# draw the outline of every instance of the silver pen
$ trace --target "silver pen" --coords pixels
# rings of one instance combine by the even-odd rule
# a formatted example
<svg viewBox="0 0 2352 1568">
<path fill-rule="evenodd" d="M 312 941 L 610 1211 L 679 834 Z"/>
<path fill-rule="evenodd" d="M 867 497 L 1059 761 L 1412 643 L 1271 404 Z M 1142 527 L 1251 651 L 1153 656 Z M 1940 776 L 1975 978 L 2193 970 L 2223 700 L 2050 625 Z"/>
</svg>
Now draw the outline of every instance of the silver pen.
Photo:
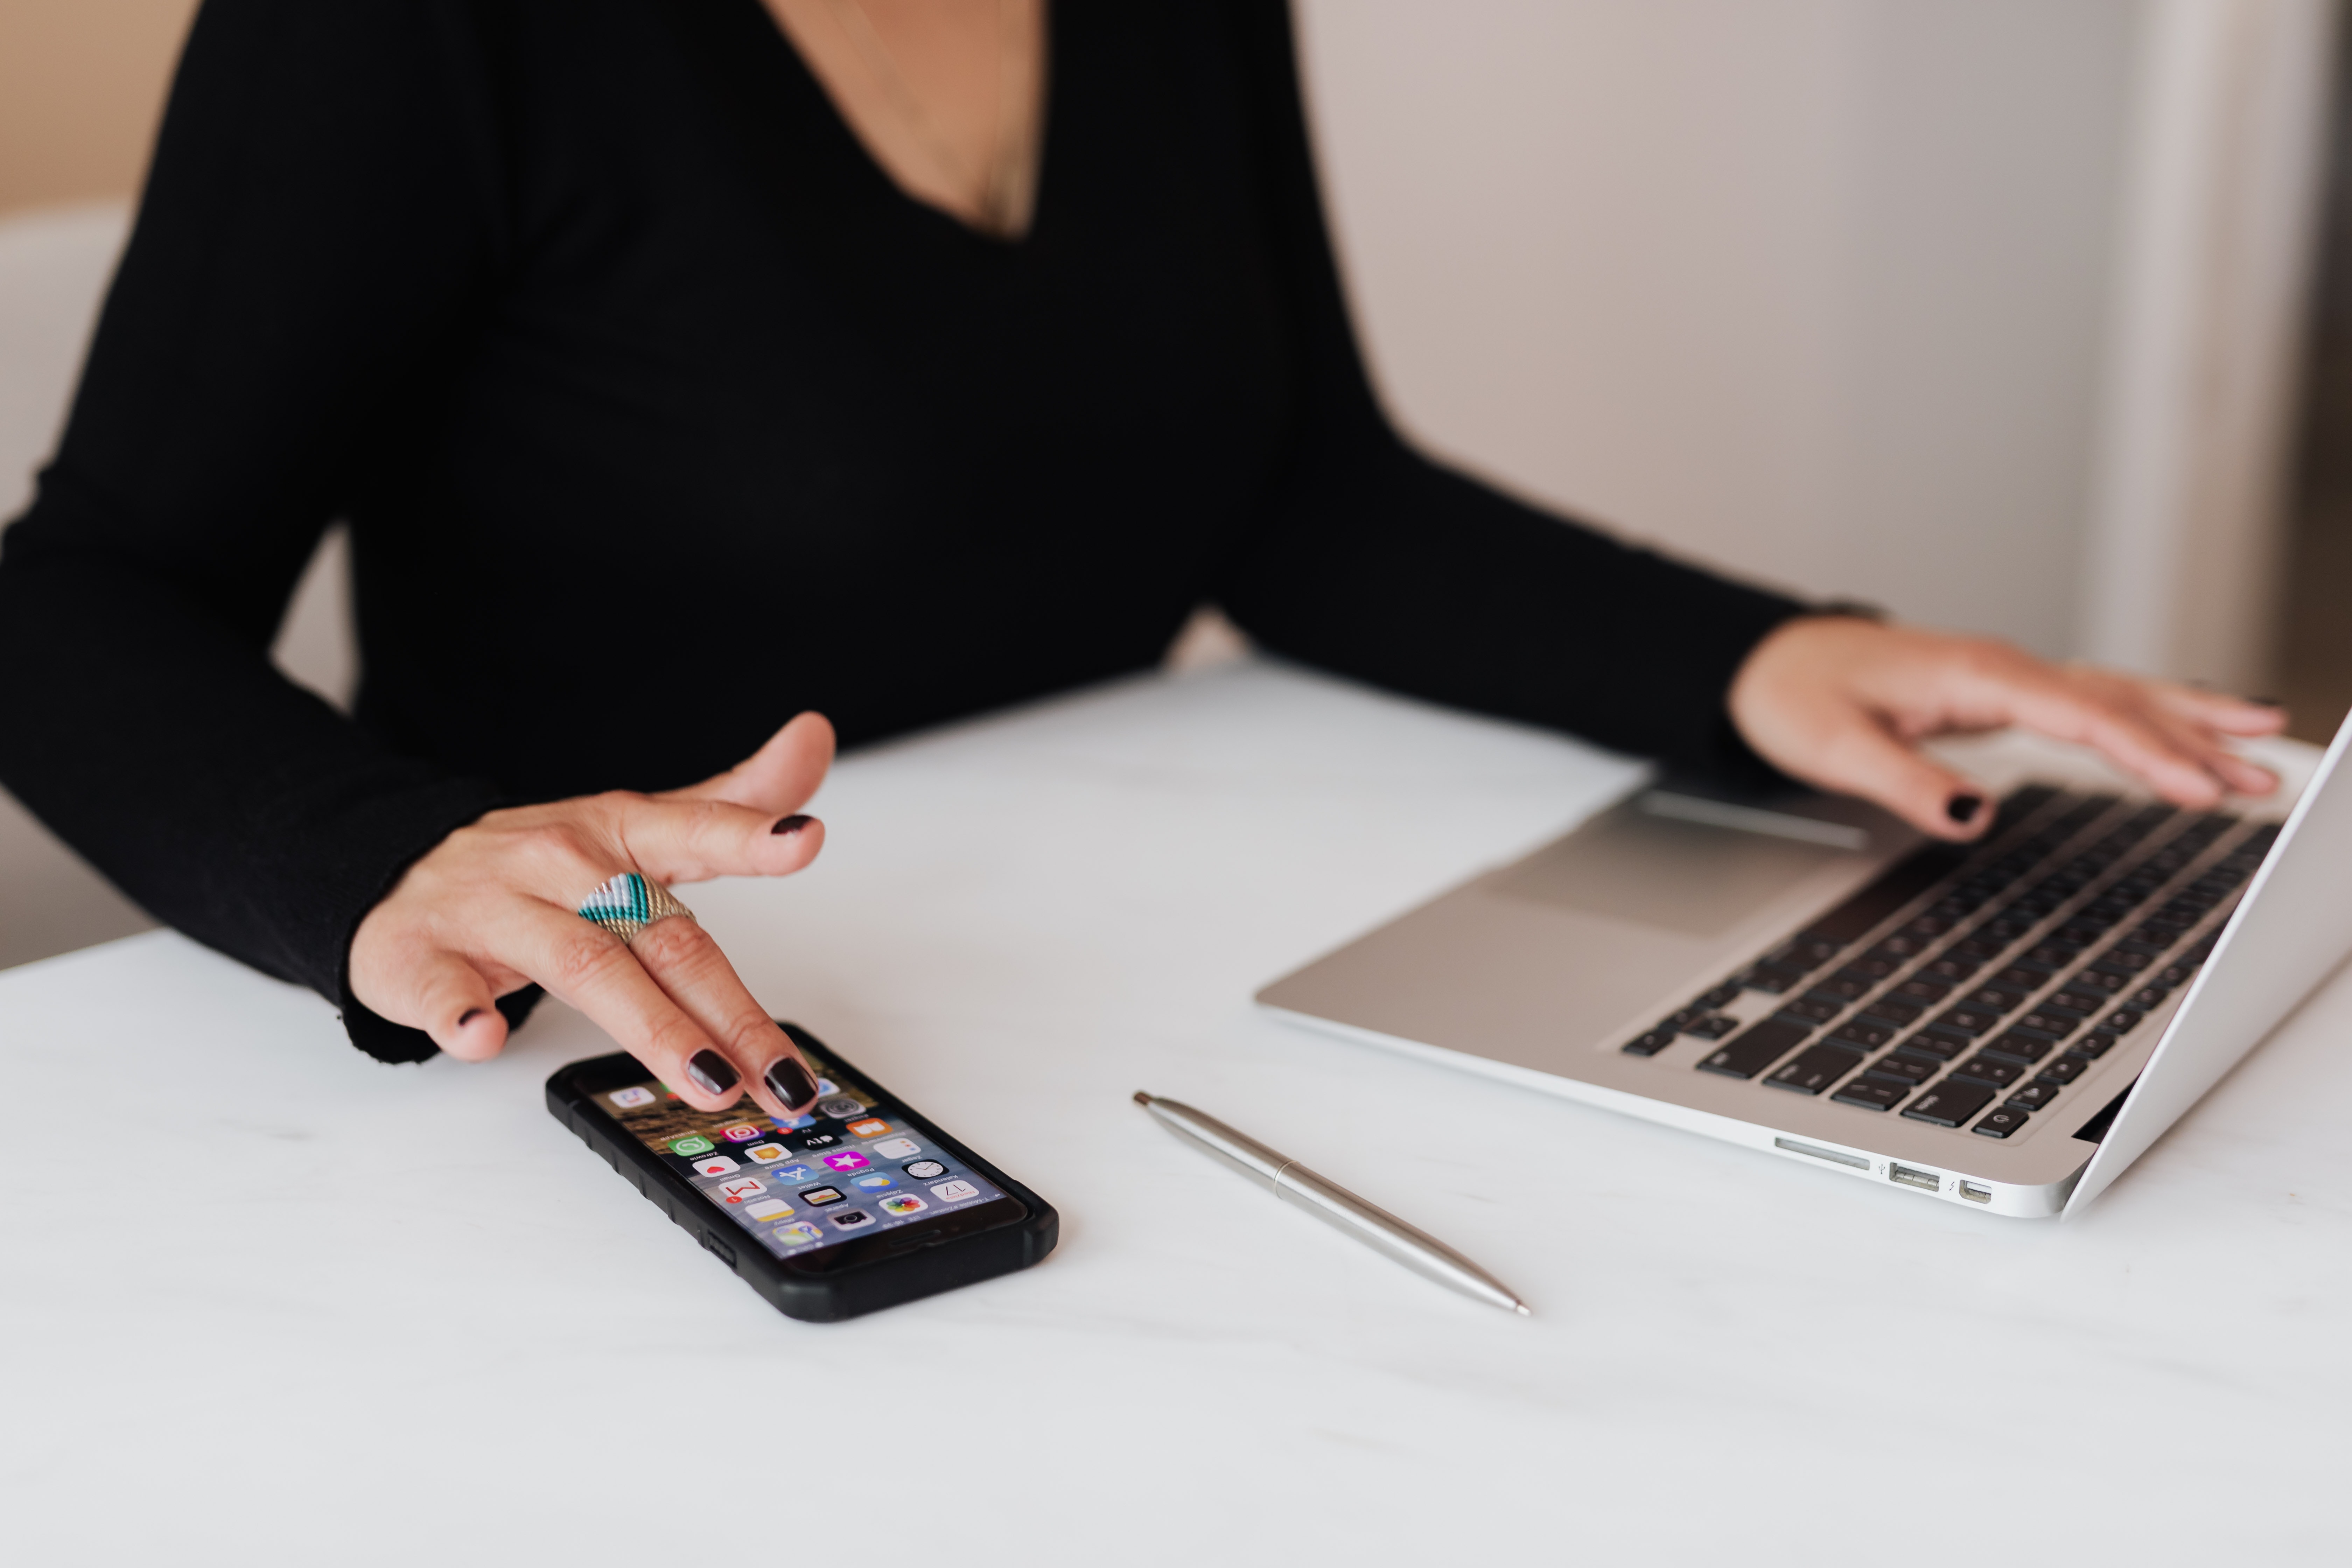
<svg viewBox="0 0 2352 1568">
<path fill-rule="evenodd" d="M 1279 1198 L 1303 1209 L 1426 1278 L 1465 1295 L 1524 1316 L 1532 1314 L 1526 1304 L 1498 1280 L 1443 1243 L 1212 1117 L 1180 1102 L 1137 1090 L 1133 1098 L 1166 1128 L 1269 1189 Z"/>
</svg>

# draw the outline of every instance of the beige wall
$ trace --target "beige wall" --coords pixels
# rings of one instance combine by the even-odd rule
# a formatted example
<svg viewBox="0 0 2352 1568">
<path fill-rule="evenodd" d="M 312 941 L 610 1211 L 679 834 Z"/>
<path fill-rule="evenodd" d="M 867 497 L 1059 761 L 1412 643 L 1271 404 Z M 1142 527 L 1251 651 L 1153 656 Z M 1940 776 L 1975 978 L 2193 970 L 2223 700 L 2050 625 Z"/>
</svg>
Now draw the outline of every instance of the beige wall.
<svg viewBox="0 0 2352 1568">
<path fill-rule="evenodd" d="M 0 212 L 131 193 L 142 175 L 163 97 L 195 0 L 0 0 Z"/>
</svg>

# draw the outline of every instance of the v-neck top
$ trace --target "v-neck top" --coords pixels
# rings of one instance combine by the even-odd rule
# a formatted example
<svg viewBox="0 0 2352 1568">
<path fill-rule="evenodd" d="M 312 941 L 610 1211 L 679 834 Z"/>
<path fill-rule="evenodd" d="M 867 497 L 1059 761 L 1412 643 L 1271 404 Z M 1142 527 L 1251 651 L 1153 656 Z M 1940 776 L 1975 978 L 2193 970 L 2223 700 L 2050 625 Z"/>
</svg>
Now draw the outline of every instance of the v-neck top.
<svg viewBox="0 0 2352 1568">
<path fill-rule="evenodd" d="M 350 997 L 345 956 L 358 922 L 416 857 L 486 809 L 603 789 L 674 787 L 731 765 L 798 710 L 824 710 L 850 746 L 1152 666 L 1193 608 L 1214 602 L 1267 650 L 1398 691 L 1561 729 L 1689 768 L 1756 767 L 1723 712 L 1727 684 L 1752 644 L 1799 606 L 1612 541 L 1426 460 L 1391 430 L 1360 362 L 1323 225 L 1285 10 L 1273 0 L 1054 5 L 1042 181 L 1028 234 L 992 239 L 902 193 L 845 126 L 759 0 L 205 0 L 181 64 L 132 239 L 111 289 L 59 453 L 0 552 L 0 780 L 142 906 L 195 938 L 340 1001 L 356 1040 L 387 1060 L 431 1053 Z M 268 651 L 294 584 L 326 525 L 350 523 L 363 681 L 350 719 L 281 679 Z"/>
</svg>

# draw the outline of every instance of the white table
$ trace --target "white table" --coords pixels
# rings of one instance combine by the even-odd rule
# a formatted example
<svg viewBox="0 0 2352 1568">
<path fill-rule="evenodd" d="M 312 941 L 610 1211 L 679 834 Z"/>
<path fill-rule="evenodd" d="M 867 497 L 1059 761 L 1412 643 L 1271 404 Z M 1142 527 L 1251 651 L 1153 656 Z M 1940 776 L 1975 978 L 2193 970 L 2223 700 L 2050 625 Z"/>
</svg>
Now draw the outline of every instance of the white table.
<svg viewBox="0 0 2352 1568">
<path fill-rule="evenodd" d="M 1247 1005 L 1257 984 L 1483 865 L 1532 846 L 1630 784 L 1634 766 L 1560 740 L 1252 665 L 1120 685 L 850 757 L 821 796 L 829 848 L 808 875 L 688 893 L 755 988 L 1047 1195 L 1064 1215 L 1061 1250 L 1030 1273 L 835 1327 L 782 1320 L 545 1114 L 540 1086 L 557 1065 L 609 1048 L 578 1016 L 549 1005 L 496 1064 L 382 1068 L 345 1046 L 325 1004 L 161 932 L 0 976 L 2 1351 L 0 1495 L 10 1561 L 576 1563 L 2113 1563 L 2344 1562 L 2347 1288 L 2352 1288 L 2352 981 L 2326 991 L 2077 1224 L 2000 1221 L 1275 1024 Z M 1210 1108 L 1446 1237 L 1526 1293 L 1538 1315 L 1524 1321 L 1444 1293 L 1266 1199 L 1156 1129 L 1127 1098 L 1139 1086 Z"/>
</svg>

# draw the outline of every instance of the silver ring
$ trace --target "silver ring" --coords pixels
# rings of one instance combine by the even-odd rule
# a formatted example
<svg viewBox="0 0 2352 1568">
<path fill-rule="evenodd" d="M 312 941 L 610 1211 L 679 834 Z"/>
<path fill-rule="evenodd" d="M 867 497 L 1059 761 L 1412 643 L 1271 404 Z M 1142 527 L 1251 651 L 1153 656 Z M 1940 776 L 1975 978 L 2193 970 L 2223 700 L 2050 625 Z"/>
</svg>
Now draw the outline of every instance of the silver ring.
<svg viewBox="0 0 2352 1568">
<path fill-rule="evenodd" d="M 663 887 L 632 872 L 614 875 L 588 896 L 575 911 L 579 916 L 616 934 L 626 943 L 655 922 L 677 915 L 693 921 L 692 911 Z"/>
</svg>

